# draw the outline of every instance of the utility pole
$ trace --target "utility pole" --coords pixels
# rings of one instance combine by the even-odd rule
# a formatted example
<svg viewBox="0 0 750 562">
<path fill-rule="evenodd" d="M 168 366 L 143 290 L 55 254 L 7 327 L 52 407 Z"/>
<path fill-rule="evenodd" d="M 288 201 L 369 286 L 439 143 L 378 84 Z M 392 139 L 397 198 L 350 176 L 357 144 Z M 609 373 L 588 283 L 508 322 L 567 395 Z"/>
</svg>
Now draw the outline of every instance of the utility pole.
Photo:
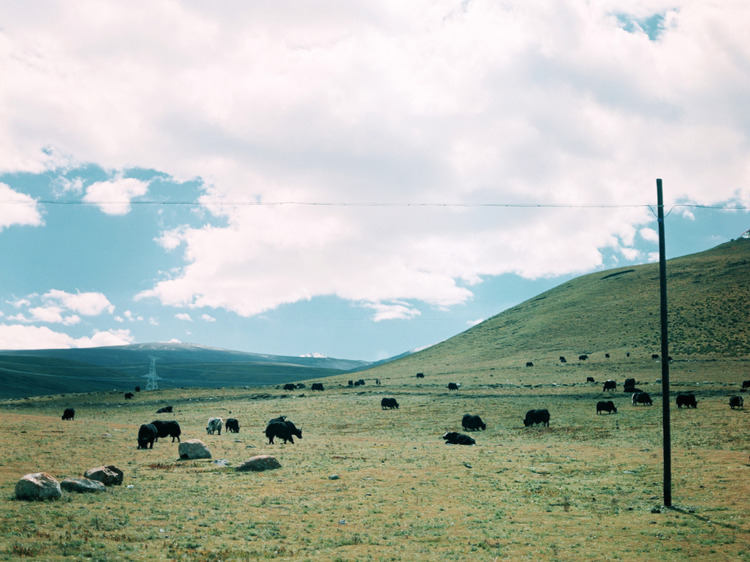
<svg viewBox="0 0 750 562">
<path fill-rule="evenodd" d="M 669 362 L 667 296 L 666 267 L 664 221 L 662 186 L 662 180 L 657 178 L 658 228 L 659 238 L 660 272 L 661 351 L 662 379 L 662 406 L 663 428 L 663 486 L 664 504 L 667 508 L 672 506 L 671 480 L 671 445 L 669 383 Z"/>
</svg>

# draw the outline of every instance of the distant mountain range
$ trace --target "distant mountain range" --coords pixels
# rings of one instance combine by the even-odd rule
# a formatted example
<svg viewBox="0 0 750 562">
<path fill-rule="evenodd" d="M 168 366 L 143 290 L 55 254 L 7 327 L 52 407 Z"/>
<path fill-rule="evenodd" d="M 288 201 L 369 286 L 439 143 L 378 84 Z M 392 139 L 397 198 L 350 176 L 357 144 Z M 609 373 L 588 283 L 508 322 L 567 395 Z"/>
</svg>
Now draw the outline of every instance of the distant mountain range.
<svg viewBox="0 0 750 562">
<path fill-rule="evenodd" d="M 0 352 L 0 398 L 92 391 L 131 390 L 136 386 L 145 388 L 151 360 L 155 356 L 159 387 L 210 387 L 279 384 L 376 368 L 368 376 L 385 378 L 422 371 L 455 373 L 486 372 L 499 367 L 525 365 L 526 361 L 559 364 L 559 356 L 577 357 L 581 354 L 594 354 L 598 357 L 649 357 L 660 350 L 659 264 L 647 264 L 592 273 L 573 279 L 501 313 L 435 346 L 375 363 L 315 357 L 287 357 L 238 352 L 186 344 L 159 343 L 99 348 Z M 711 361 L 731 359 L 743 365 L 750 360 L 750 239 L 740 238 L 704 252 L 667 261 L 669 304 L 670 352 L 677 359 Z"/>
<path fill-rule="evenodd" d="M 15 351 L 0 351 L 0 398 L 14 398 L 36 395 L 115 390 L 132 391 L 137 386 L 145 389 L 152 356 L 154 359 L 159 388 L 240 386 L 247 385 L 274 385 L 360 370 L 373 365 L 369 362 L 321 357 L 303 357 L 279 356 L 242 352 L 181 343 L 148 343 L 123 346 L 88 348 Z"/>
</svg>

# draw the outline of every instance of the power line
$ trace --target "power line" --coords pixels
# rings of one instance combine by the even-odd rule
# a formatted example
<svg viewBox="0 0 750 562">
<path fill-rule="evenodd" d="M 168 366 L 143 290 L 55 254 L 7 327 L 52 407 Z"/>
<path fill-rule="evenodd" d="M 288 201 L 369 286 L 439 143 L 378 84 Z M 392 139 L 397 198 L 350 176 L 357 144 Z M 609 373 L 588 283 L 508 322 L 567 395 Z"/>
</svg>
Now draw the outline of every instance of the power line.
<svg viewBox="0 0 750 562">
<path fill-rule="evenodd" d="M 498 203 L 488 202 L 466 203 L 390 202 L 302 201 L 231 201 L 211 202 L 177 201 L 140 200 L 126 201 L 86 201 L 82 200 L 72 201 L 40 199 L 38 200 L 0 200 L 0 204 L 37 204 L 53 206 L 131 206 L 162 206 L 247 207 L 313 206 L 328 207 L 389 207 L 458 208 L 520 208 L 524 209 L 543 208 L 562 209 L 567 208 L 582 209 L 654 208 L 652 204 L 563 204 L 541 203 Z M 683 208 L 734 211 L 750 211 L 750 207 L 742 205 L 729 206 L 682 203 L 675 203 L 667 206 L 671 208 Z"/>
</svg>

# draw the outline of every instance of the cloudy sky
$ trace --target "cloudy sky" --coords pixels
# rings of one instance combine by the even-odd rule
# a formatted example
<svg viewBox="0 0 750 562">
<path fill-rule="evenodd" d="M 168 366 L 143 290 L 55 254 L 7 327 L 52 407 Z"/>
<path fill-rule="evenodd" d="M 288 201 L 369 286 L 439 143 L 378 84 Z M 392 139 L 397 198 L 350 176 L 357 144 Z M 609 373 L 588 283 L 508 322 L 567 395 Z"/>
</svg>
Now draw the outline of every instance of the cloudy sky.
<svg viewBox="0 0 750 562">
<path fill-rule="evenodd" d="M 0 349 L 76 347 L 177 340 L 253 352 L 375 360 L 436 343 L 572 277 L 597 270 L 654 261 L 658 251 L 655 216 L 656 177 L 664 180 L 669 257 L 701 251 L 739 236 L 750 227 L 750 4 L 744 0 L 416 0 L 224 1 L 69 1 L 0 2 Z"/>
</svg>

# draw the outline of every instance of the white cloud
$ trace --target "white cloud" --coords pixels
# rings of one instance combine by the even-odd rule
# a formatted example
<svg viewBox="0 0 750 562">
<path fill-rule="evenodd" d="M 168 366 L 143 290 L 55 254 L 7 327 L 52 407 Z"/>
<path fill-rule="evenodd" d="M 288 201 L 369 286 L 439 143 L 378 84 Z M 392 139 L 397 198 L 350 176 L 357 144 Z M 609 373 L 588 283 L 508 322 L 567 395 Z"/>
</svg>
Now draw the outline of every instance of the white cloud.
<svg viewBox="0 0 750 562">
<path fill-rule="evenodd" d="M 136 197 L 145 195 L 148 190 L 148 184 L 139 180 L 132 178 L 120 178 L 109 181 L 99 182 L 90 185 L 86 190 L 86 195 L 82 198 L 85 202 L 97 205 L 104 213 L 112 215 L 123 215 L 129 213 L 131 209 L 131 200 Z"/>
<path fill-rule="evenodd" d="M 25 194 L 15 191 L 5 184 L 0 182 L 0 232 L 5 228 L 18 225 L 23 226 L 39 226 L 43 224 L 43 220 L 36 200 Z"/>
<path fill-rule="evenodd" d="M 247 316 L 324 294 L 372 304 L 376 319 L 414 317 L 416 300 L 439 309 L 467 302 L 481 278 L 511 272 L 529 278 L 583 272 L 602 265 L 602 248 L 629 256 L 637 233 L 646 241 L 653 215 L 641 205 L 655 202 L 655 177 L 664 177 L 666 200 L 711 204 L 731 200 L 750 202 L 750 132 L 747 25 L 750 9 L 745 3 L 664 2 L 511 0 L 501 3 L 479 0 L 459 5 L 452 0 L 368 3 L 354 1 L 328 3 L 326 11 L 280 2 L 250 9 L 167 2 L 136 5 L 88 2 L 85 9 L 59 1 L 42 16 L 21 4 L 0 7 L 0 56 L 4 77 L 0 90 L 0 124 L 0 170 L 35 171 L 90 161 L 110 171 L 138 167 L 162 171 L 176 178 L 204 178 L 208 189 L 202 203 L 227 226 L 166 226 L 158 242 L 167 250 L 184 250 L 185 266 L 139 294 L 175 306 L 223 308 Z M 112 215 L 128 213 L 132 199 L 146 194 L 149 185 L 134 179 L 117 178 L 89 186 L 84 197 Z M 468 207 L 247 206 L 230 203 L 255 202 L 454 203 Z M 659 41 L 623 29 L 615 14 L 629 13 L 639 21 L 657 12 L 666 14 Z M 470 207 L 484 203 L 607 205 L 604 209 Z"/>
<path fill-rule="evenodd" d="M 658 232 L 652 228 L 644 227 L 639 230 L 639 234 L 641 237 L 643 239 L 650 242 L 658 242 L 659 239 Z"/>
<path fill-rule="evenodd" d="M 201 317 L 204 321 L 209 322 L 211 323 L 216 322 L 216 318 L 213 317 L 208 314 L 202 314 Z"/>
<path fill-rule="evenodd" d="M 129 331 L 125 330 L 96 331 L 90 336 L 75 338 L 65 333 L 52 330 L 46 327 L 0 324 L 0 349 L 10 350 L 77 348 L 132 344 L 133 339 Z"/>
<path fill-rule="evenodd" d="M 51 290 L 43 295 L 43 299 L 48 302 L 56 303 L 68 310 L 87 316 L 97 316 L 105 312 L 112 314 L 114 310 L 114 307 L 104 294 L 96 292 L 70 293 L 59 290 Z"/>
<path fill-rule="evenodd" d="M 176 315 L 175 313 L 175 318 L 182 321 L 186 321 L 191 322 L 193 321 L 190 315 L 186 313 L 177 313 Z"/>
<path fill-rule="evenodd" d="M 374 321 L 402 319 L 409 319 L 421 314 L 420 311 L 411 306 L 407 303 L 369 303 L 364 305 L 367 308 L 371 308 L 375 310 Z"/>
</svg>

